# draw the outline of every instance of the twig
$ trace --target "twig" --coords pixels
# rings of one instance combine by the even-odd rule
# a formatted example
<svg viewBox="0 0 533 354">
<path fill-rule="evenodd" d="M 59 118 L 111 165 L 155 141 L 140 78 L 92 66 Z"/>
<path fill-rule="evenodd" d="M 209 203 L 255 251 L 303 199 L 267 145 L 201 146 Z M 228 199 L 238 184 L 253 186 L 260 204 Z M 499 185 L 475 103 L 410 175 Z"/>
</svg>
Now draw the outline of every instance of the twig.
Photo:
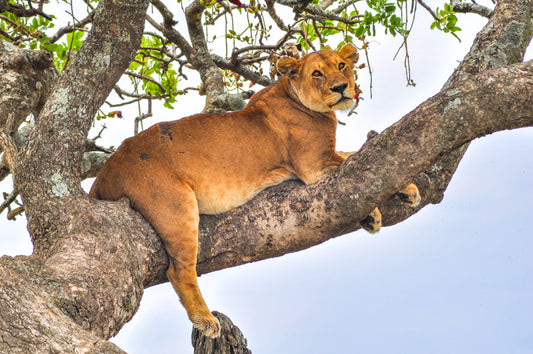
<svg viewBox="0 0 533 354">
<path fill-rule="evenodd" d="M 4 193 L 4 201 L 0 206 L 0 214 L 7 208 L 9 212 L 9 210 L 10 204 L 14 201 L 18 195 L 18 192 L 15 188 L 8 196 L 7 193 Z"/>
<path fill-rule="evenodd" d="M 102 132 L 107 128 L 104 124 L 102 128 L 100 131 L 97 135 L 97 136 L 91 139 L 87 139 L 85 147 L 85 151 L 87 152 L 94 151 L 98 151 L 110 154 L 114 152 L 114 148 L 105 148 L 97 144 L 96 145 L 96 140 L 100 139 L 101 137 Z"/>
<path fill-rule="evenodd" d="M 342 22 L 351 25 L 357 24 L 361 21 L 357 20 L 363 16 L 357 15 L 345 18 L 346 17 L 339 16 L 334 13 L 325 11 L 319 6 L 310 4 L 306 7 L 305 11 L 310 14 L 318 16 L 320 17 L 313 17 L 316 19 L 321 19 L 320 23 L 325 19 Z"/>
<path fill-rule="evenodd" d="M 158 100 L 167 98 L 171 96 L 183 95 L 187 94 L 189 90 L 199 91 L 198 87 L 188 87 L 182 90 L 175 91 L 170 94 L 165 94 L 154 96 L 147 94 L 137 94 L 129 92 L 122 90 L 119 86 L 115 86 L 114 89 L 117 94 L 122 98 L 122 96 L 131 97 L 135 99 L 129 101 L 113 104 L 109 102 L 105 102 L 108 106 L 113 107 L 119 107 L 128 105 L 132 103 L 138 102 L 144 99 L 148 99 L 149 98 Z"/>
<path fill-rule="evenodd" d="M 315 20 L 312 20 L 312 24 L 316 34 L 319 40 L 319 41 L 321 48 L 324 43 L 323 37 L 322 36 L 318 28 Z"/>
<path fill-rule="evenodd" d="M 291 39 L 291 34 L 289 30 L 279 41 L 278 41 L 276 45 L 253 45 L 245 47 L 241 49 L 238 49 L 234 50 L 231 56 L 230 60 L 230 64 L 232 65 L 236 65 L 237 63 L 237 56 L 242 53 L 248 51 L 254 50 L 275 51 L 279 49 L 290 37 Z"/>
<path fill-rule="evenodd" d="M 130 71 L 126 71 L 125 74 L 142 80 L 148 81 L 158 86 L 162 92 L 165 92 L 166 90 L 159 82 L 147 76 L 138 74 Z"/>
<path fill-rule="evenodd" d="M 333 13 L 338 15 L 339 14 L 351 5 L 356 3 L 357 2 L 362 1 L 360 0 L 351 0 L 345 2 L 335 9 L 331 11 Z M 324 9 L 325 9 L 322 5 L 321 7 Z"/>
<path fill-rule="evenodd" d="M 274 82 L 266 76 L 260 74 L 244 67 L 241 65 L 233 65 L 227 60 L 215 54 L 211 54 L 211 58 L 216 64 L 219 68 L 232 71 L 257 84 L 265 86 L 271 85 Z"/>
<path fill-rule="evenodd" d="M 27 17 L 40 16 L 45 18 L 50 21 L 54 20 L 48 15 L 43 12 L 41 4 L 38 9 L 33 9 L 30 4 L 30 9 L 26 9 L 23 5 L 9 3 L 8 1 L 0 1 L 0 12 L 8 12 L 19 17 Z"/>
<path fill-rule="evenodd" d="M 285 24 L 275 11 L 274 6 L 275 1 L 273 0 L 266 0 L 267 8 L 267 12 L 278 27 L 280 29 L 283 31 L 287 32 L 289 31 L 289 27 Z"/>
<path fill-rule="evenodd" d="M 17 216 L 23 213 L 24 211 L 24 206 L 21 206 L 13 210 L 8 212 L 7 219 L 10 220 L 15 220 L 16 216 Z"/>
<path fill-rule="evenodd" d="M 4 37 L 13 42 L 17 41 L 21 39 L 21 36 L 13 37 L 6 32 L 0 29 L 0 35 Z"/>
<path fill-rule="evenodd" d="M 49 43 L 54 43 L 56 42 L 65 34 L 73 32 L 77 30 L 83 30 L 85 25 L 92 22 L 93 15 L 92 11 L 86 18 L 73 25 L 69 25 L 61 28 L 52 36 L 48 42 Z"/>
<path fill-rule="evenodd" d="M 426 4 L 422 1 L 424 0 L 417 0 L 418 3 L 429 12 L 436 21 L 439 21 L 439 19 L 435 12 Z"/>
<path fill-rule="evenodd" d="M 147 113 L 135 118 L 134 133 L 134 135 L 138 135 L 139 129 L 139 124 L 141 124 L 143 120 L 147 118 L 152 116 L 152 100 L 151 96 L 149 97 L 148 98 L 148 111 Z"/>
</svg>

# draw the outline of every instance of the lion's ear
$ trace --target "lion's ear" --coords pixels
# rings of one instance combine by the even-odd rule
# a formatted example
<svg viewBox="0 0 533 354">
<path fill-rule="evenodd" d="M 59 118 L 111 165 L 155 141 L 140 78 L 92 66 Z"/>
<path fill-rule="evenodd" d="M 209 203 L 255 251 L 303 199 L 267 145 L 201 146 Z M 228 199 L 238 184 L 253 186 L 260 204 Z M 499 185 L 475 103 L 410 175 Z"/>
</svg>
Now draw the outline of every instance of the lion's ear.
<svg viewBox="0 0 533 354">
<path fill-rule="evenodd" d="M 342 47 L 339 53 L 341 57 L 347 60 L 351 60 L 354 63 L 358 62 L 359 56 L 358 52 L 356 48 L 356 47 L 351 44 L 347 44 L 343 47 Z"/>
<path fill-rule="evenodd" d="M 300 70 L 300 63 L 296 59 L 289 57 L 281 57 L 277 62 L 276 66 L 278 71 L 281 75 L 288 75 L 292 77 L 296 75 Z"/>
</svg>

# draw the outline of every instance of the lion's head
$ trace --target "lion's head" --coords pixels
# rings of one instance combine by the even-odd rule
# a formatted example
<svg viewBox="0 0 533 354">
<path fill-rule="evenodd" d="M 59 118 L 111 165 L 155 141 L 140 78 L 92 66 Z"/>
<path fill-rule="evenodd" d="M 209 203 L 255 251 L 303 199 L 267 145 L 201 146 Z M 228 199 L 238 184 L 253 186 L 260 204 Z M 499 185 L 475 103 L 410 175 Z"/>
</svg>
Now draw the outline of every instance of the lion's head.
<svg viewBox="0 0 533 354">
<path fill-rule="evenodd" d="M 353 68 L 358 59 L 357 49 L 353 45 L 347 44 L 340 51 L 324 50 L 309 54 L 298 60 L 288 57 L 283 57 L 278 60 L 277 68 L 281 75 L 287 75 L 291 86 L 301 103 L 313 111 L 324 112 L 347 109 L 351 107 L 355 94 L 355 84 L 353 72 Z"/>
</svg>

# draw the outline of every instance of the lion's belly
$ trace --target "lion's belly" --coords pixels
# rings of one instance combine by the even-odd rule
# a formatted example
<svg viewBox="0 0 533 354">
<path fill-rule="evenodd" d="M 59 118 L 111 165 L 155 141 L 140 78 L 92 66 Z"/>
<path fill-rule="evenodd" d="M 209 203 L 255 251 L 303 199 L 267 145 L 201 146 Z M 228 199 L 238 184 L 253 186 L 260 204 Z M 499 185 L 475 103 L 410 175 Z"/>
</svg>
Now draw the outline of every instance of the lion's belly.
<svg viewBox="0 0 533 354">
<path fill-rule="evenodd" d="M 197 193 L 198 206 L 200 214 L 218 214 L 232 209 L 246 202 L 251 199 L 260 191 L 232 190 L 218 189 L 212 188 L 209 190 L 201 193 Z"/>
<path fill-rule="evenodd" d="M 237 179 L 226 180 L 220 179 L 211 183 L 199 186 L 195 190 L 198 203 L 199 212 L 202 214 L 218 214 L 230 210 L 247 202 L 267 187 L 275 185 L 294 177 L 291 173 L 284 171 L 276 170 L 253 181 L 249 181 Z"/>
</svg>

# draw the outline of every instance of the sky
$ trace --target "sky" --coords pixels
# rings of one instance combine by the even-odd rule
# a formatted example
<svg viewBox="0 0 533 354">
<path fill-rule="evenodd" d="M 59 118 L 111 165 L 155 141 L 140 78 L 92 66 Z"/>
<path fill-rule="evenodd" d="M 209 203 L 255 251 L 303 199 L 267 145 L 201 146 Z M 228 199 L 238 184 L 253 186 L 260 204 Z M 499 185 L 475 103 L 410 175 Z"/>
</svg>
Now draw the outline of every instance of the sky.
<svg viewBox="0 0 533 354">
<path fill-rule="evenodd" d="M 200 288 L 209 307 L 228 315 L 245 334 L 252 352 L 257 354 L 294 353 L 324 354 L 333 353 L 533 353 L 533 132 L 532 128 L 497 133 L 474 141 L 459 166 L 440 204 L 428 206 L 407 220 L 373 235 L 360 231 L 342 236 L 301 252 L 203 275 L 199 279 Z M 369 96 L 368 71 L 359 71 L 359 81 L 364 97 L 355 116 L 338 117 L 347 124 L 338 128 L 338 151 L 358 150 L 370 129 L 382 131 L 438 91 L 469 49 L 475 34 L 485 21 L 473 15 L 459 17 L 461 43 L 449 35 L 429 30 L 430 18 L 420 8 L 409 43 L 412 75 L 417 87 L 406 87 L 402 58 L 392 59 L 401 42 L 380 36 L 371 42 L 370 60 L 373 71 L 372 100 Z M 169 283 L 146 289 L 138 312 L 112 341 L 129 353 L 193 353 L 190 339 L 191 324 Z M 0 218 L 0 255 L 31 254 L 31 245 L 22 216 L 15 222 L 7 221 L 4 213 Z M 198 112 L 203 106 L 202 98 L 194 100 L 188 96 L 186 102 L 199 102 L 183 109 L 170 110 L 159 109 L 145 126 Z M 120 132 L 106 138 L 119 141 L 133 132 L 132 122 L 108 121 L 109 131 L 114 129 Z M 7 190 L 10 180 L 0 183 L 0 190 Z"/>
</svg>

